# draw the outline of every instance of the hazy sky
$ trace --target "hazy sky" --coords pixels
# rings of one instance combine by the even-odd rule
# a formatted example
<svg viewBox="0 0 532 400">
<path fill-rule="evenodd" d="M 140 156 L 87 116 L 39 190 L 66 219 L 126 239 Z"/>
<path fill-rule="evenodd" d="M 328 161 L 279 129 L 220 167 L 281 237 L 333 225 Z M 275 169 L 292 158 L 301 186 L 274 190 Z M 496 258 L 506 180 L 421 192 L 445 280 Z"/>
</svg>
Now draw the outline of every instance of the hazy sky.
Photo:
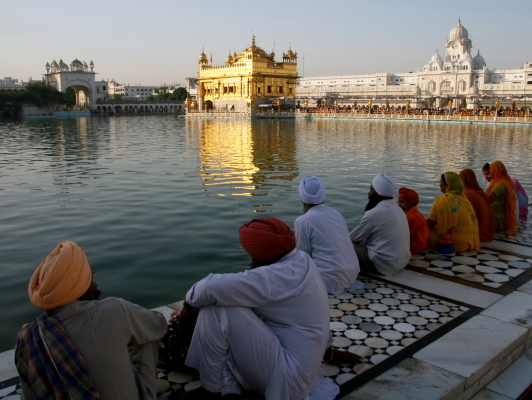
<svg viewBox="0 0 532 400">
<path fill-rule="evenodd" d="M 203 46 L 208 57 L 212 56 L 214 64 L 222 64 L 230 49 L 239 53 L 251 44 L 252 31 L 256 36 L 257 44 L 269 53 L 275 47 L 278 61 L 290 43 L 299 56 L 298 65 L 300 75 L 311 76 L 414 71 L 426 64 L 437 48 L 443 56 L 445 40 L 460 16 L 473 42 L 473 55 L 479 47 L 489 68 L 510 69 L 521 67 L 524 62 L 532 61 L 531 26 L 532 0 L 516 0 L 505 2 L 491 0 L 454 2 L 428 0 L 378 1 L 339 0 L 333 1 L 255 0 L 207 0 L 185 1 L 176 0 L 86 1 L 0 0 L 0 77 L 41 79 L 47 61 L 63 59 L 68 65 L 75 58 L 89 62 L 93 59 L 98 79 L 114 79 L 121 83 L 153 85 L 183 82 L 185 77 L 197 75 L 197 61 Z"/>
</svg>

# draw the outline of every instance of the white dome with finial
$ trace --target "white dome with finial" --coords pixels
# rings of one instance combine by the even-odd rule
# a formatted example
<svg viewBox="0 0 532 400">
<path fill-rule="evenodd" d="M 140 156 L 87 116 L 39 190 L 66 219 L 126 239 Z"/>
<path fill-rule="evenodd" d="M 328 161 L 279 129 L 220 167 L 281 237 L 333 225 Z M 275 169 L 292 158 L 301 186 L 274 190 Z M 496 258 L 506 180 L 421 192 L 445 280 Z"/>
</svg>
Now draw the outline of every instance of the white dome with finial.
<svg viewBox="0 0 532 400">
<path fill-rule="evenodd" d="M 468 39 L 468 32 L 466 28 L 461 25 L 461 23 L 460 18 L 459 18 L 457 26 L 454 27 L 451 31 L 449 35 L 449 40 L 454 40 L 459 41 L 463 39 Z"/>
</svg>

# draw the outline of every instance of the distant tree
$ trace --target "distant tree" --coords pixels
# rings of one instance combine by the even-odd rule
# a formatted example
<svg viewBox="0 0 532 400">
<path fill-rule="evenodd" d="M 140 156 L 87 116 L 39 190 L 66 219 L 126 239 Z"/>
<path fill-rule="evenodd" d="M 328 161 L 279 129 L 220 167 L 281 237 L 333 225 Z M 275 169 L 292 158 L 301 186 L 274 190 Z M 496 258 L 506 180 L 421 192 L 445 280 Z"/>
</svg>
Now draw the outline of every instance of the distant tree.
<svg viewBox="0 0 532 400">
<path fill-rule="evenodd" d="M 68 106 L 74 106 L 76 103 L 76 96 L 75 91 L 72 87 L 68 87 L 65 92 L 65 104 Z"/>
<path fill-rule="evenodd" d="M 109 96 L 109 100 L 114 101 L 122 101 L 122 95 L 117 93 L 113 94 Z"/>
<path fill-rule="evenodd" d="M 43 82 L 32 82 L 27 85 L 24 91 L 6 92 L 0 93 L 0 103 L 11 102 L 20 104 L 21 103 L 33 103 L 40 107 L 58 104 L 65 104 L 65 98 L 63 93 L 52 87 L 47 85 Z"/>
<path fill-rule="evenodd" d="M 171 99 L 174 100 L 184 100 L 188 97 L 188 93 L 186 89 L 183 87 L 177 87 L 172 94 Z"/>
</svg>

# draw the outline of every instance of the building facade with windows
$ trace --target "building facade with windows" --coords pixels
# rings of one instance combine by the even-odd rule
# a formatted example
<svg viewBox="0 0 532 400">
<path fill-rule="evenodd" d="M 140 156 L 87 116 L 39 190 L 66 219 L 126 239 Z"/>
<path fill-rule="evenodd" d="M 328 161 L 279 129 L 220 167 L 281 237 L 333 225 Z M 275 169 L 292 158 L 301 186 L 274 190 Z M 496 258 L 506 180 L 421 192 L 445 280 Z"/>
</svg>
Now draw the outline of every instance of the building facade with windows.
<svg viewBox="0 0 532 400">
<path fill-rule="evenodd" d="M 14 79 L 11 77 L 5 77 L 4 79 L 0 79 L 0 91 L 20 91 L 25 90 L 26 86 L 33 81 L 31 77 L 29 81 L 25 82 L 22 80 Z"/>
<path fill-rule="evenodd" d="M 108 96 L 110 99 L 112 95 L 117 94 L 121 96 L 124 101 L 144 101 L 149 95 L 154 95 L 159 86 L 145 86 L 137 85 L 121 84 L 113 80 L 108 82 Z"/>
<path fill-rule="evenodd" d="M 256 45 L 255 38 L 253 35 L 252 44 L 240 54 L 234 53 L 228 55 L 225 64 L 218 66 L 212 65 L 212 59 L 210 62 L 203 51 L 199 59 L 197 86 L 197 104 L 200 111 L 208 109 L 246 111 L 260 107 L 293 103 L 296 92 L 297 68 L 297 54 L 290 49 L 282 55 L 282 61 L 275 61 L 275 55 L 273 51 L 269 54 Z"/>
<path fill-rule="evenodd" d="M 494 106 L 498 101 L 504 107 L 515 103 L 518 108 L 525 107 L 530 108 L 530 101 L 527 105 L 527 97 L 532 97 L 532 62 L 525 63 L 521 68 L 508 70 L 489 69 L 485 60 L 478 49 L 476 55 L 472 56 L 472 43 L 467 30 L 459 20 L 457 25 L 452 29 L 446 42 L 443 57 L 436 51 L 427 64 L 415 72 L 401 73 L 381 73 L 362 75 L 328 76 L 320 77 L 305 77 L 298 80 L 297 87 L 297 102 L 301 105 L 314 106 L 318 104 L 329 105 L 337 104 L 341 105 L 366 104 L 371 100 L 374 106 L 404 106 L 408 104 L 413 107 L 445 107 L 449 106 L 473 108 Z"/>
</svg>

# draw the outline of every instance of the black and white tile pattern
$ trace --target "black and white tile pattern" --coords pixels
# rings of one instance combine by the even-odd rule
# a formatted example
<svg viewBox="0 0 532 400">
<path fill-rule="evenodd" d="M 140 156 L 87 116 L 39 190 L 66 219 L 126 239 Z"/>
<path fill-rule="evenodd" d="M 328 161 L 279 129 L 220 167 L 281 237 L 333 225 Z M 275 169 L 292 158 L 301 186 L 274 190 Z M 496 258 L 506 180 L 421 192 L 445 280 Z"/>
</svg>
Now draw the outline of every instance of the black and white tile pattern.
<svg viewBox="0 0 532 400">
<path fill-rule="evenodd" d="M 518 276 L 530 269 L 532 265 L 532 259 L 528 259 L 516 256 L 500 251 L 489 250 L 481 248 L 477 251 L 471 251 L 447 255 L 443 255 L 435 251 L 425 252 L 413 255 L 407 268 L 421 272 L 426 271 L 455 278 L 457 282 L 466 281 L 493 288 L 498 288 Z"/>
<path fill-rule="evenodd" d="M 517 235 L 513 236 L 507 236 L 501 232 L 497 232 L 495 235 L 495 240 L 498 240 L 511 243 L 532 247 L 532 219 L 526 219 L 518 221 L 518 231 Z M 532 212 L 532 209 L 529 210 Z"/>
<path fill-rule="evenodd" d="M 337 366 L 322 364 L 321 373 L 341 385 L 366 371 L 457 317 L 469 309 L 459 305 L 395 286 L 375 279 L 361 278 L 366 288 L 329 299 L 331 319 L 330 327 L 333 335 L 333 346 L 340 350 L 354 352 L 362 357 L 362 362 L 356 365 Z M 159 399 L 166 399 L 171 390 L 186 391 L 199 387 L 198 377 L 188 374 L 160 371 L 160 384 L 166 391 L 160 394 Z M 247 397 L 251 400 L 259 397 Z"/>
</svg>

